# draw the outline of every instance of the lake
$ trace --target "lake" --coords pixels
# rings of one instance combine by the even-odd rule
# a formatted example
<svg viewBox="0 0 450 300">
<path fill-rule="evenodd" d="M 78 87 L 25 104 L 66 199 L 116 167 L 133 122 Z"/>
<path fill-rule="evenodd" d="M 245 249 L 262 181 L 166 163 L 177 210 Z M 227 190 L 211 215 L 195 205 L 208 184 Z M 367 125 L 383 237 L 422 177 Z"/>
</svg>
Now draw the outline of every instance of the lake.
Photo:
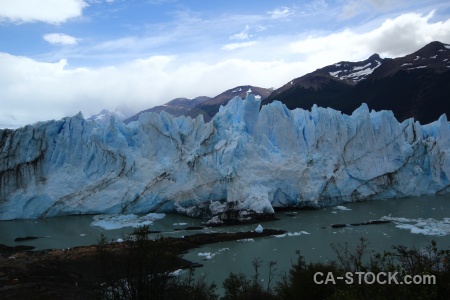
<svg viewBox="0 0 450 300">
<path fill-rule="evenodd" d="M 252 260 L 259 258 L 263 261 L 260 273 L 262 280 L 267 280 L 268 274 L 267 264 L 271 261 L 277 261 L 277 273 L 282 274 L 288 271 L 291 265 L 297 259 L 296 250 L 300 251 L 307 261 L 326 261 L 336 259 L 330 243 L 348 244 L 352 250 L 362 237 L 367 238 L 369 250 L 377 252 L 390 249 L 392 245 L 400 245 L 423 247 L 430 245 L 434 239 L 440 249 L 450 249 L 450 195 L 417 197 L 349 203 L 336 207 L 330 207 L 314 210 L 303 210 L 292 212 L 279 212 L 275 215 L 279 220 L 262 223 L 263 228 L 269 228 L 286 230 L 288 234 L 249 240 L 226 242 L 208 245 L 192 250 L 182 257 L 205 265 L 196 270 L 196 276 L 206 275 L 209 281 L 214 281 L 220 285 L 230 272 L 253 275 Z M 163 235 L 179 237 L 200 232 L 245 231 L 254 230 L 258 224 L 224 227 L 190 231 L 176 230 L 192 226 L 201 226 L 204 221 L 174 214 L 168 214 L 163 217 L 158 215 L 148 217 L 136 216 L 117 216 L 113 218 L 106 216 L 70 216 L 45 219 L 0 221 L 0 243 L 12 246 L 21 244 L 35 246 L 36 250 L 54 248 L 65 248 L 85 245 L 96 244 L 102 232 L 109 240 L 122 239 L 134 229 L 130 227 L 117 227 L 154 221 L 150 226 L 150 230 L 161 231 Z M 391 221 L 391 223 L 359 226 L 348 226 L 341 228 L 331 228 L 332 224 L 343 224 L 360 223 L 379 219 Z M 14 242 L 15 237 L 35 236 L 40 238 L 28 241 Z M 106 228 L 92 226 L 94 221 Z M 151 234 L 154 238 L 160 234 Z"/>
</svg>

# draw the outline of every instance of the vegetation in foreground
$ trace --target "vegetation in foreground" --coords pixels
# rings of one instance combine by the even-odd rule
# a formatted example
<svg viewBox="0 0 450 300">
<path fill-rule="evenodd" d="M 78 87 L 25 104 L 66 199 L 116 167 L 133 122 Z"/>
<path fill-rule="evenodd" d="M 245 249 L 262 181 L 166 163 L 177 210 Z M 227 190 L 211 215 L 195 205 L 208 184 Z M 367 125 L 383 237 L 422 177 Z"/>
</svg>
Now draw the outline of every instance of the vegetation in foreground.
<svg viewBox="0 0 450 300">
<path fill-rule="evenodd" d="M 217 292 L 217 285 L 206 282 L 205 278 L 195 279 L 193 268 L 186 276 L 175 276 L 169 271 L 175 255 L 170 251 L 164 238 L 159 238 L 154 242 L 147 239 L 148 228 L 143 227 L 136 230 L 126 241 L 127 245 L 125 256 L 119 259 L 112 253 L 113 249 L 105 247 L 106 243 L 104 237 L 100 241 L 98 249 L 106 282 L 98 287 L 98 298 L 119 300 L 126 299 L 219 299 L 223 300 L 242 299 L 406 299 L 448 299 L 450 292 L 450 250 L 439 250 L 435 242 L 425 249 L 411 248 L 403 246 L 393 246 L 392 251 L 368 255 L 367 240 L 362 238 L 356 249 L 352 250 L 347 245 L 335 244 L 330 245 L 336 254 L 336 261 L 328 263 L 307 263 L 298 251 L 298 260 L 285 275 L 276 274 L 276 262 L 269 262 L 268 282 L 263 284 L 259 278 L 262 261 L 257 258 L 252 261 L 254 275 L 249 278 L 243 274 L 230 273 L 222 284 L 224 293 L 221 297 Z M 396 275 L 397 282 L 381 284 L 371 279 L 358 283 L 356 272 L 371 272 L 376 277 L 383 272 Z M 435 277 L 435 284 L 401 284 L 408 276 L 425 278 Z M 353 273 L 353 284 L 347 284 L 345 280 L 337 280 L 338 275 L 344 277 L 347 272 Z M 321 284 L 316 283 L 314 275 L 318 272 L 324 274 L 320 278 Z M 378 276 L 383 281 L 387 281 L 388 276 Z M 334 280 L 329 279 L 326 274 L 333 274 Z"/>
</svg>

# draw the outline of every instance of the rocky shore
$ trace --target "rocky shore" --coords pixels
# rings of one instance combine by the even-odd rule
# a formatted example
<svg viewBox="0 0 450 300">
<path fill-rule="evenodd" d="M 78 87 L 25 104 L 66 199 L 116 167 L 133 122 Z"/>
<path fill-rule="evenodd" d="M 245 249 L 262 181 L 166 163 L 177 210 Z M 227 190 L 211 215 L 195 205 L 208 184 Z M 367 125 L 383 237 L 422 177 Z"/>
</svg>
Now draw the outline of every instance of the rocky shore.
<svg viewBox="0 0 450 300">
<path fill-rule="evenodd" d="M 105 280 L 100 263 L 98 245 L 85 246 L 66 249 L 56 249 L 37 251 L 32 251 L 33 247 L 27 246 L 18 246 L 12 247 L 0 244 L 0 299 L 95 299 L 98 286 Z M 182 238 L 164 238 L 169 246 L 167 250 L 177 255 L 171 264 L 168 271 L 202 266 L 180 258 L 179 255 L 189 250 L 203 245 L 227 241 L 276 235 L 286 233 L 282 230 L 265 229 L 260 233 L 253 231 L 249 232 L 227 233 L 202 233 L 186 236 Z M 115 242 L 105 245 L 118 258 L 122 257 L 127 244 Z"/>
</svg>

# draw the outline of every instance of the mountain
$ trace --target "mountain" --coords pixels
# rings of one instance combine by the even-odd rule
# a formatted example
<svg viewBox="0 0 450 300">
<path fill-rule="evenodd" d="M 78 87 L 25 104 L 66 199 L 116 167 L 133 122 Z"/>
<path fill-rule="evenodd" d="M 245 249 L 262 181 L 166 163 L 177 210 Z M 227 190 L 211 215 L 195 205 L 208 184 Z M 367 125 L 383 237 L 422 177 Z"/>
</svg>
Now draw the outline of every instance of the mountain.
<svg viewBox="0 0 450 300">
<path fill-rule="evenodd" d="M 276 90 L 262 103 L 266 104 L 278 99 L 291 109 L 298 108 L 309 109 L 315 104 L 324 107 L 331 107 L 344 113 L 349 114 L 363 103 L 367 103 L 369 109 L 382 110 L 392 110 L 397 118 L 402 121 L 412 117 L 424 124 L 434 121 L 443 113 L 450 114 L 450 100 L 448 96 L 450 92 L 450 45 L 439 42 L 432 42 L 421 49 L 409 55 L 393 59 L 387 58 L 381 58 L 376 53 L 364 61 L 356 62 L 341 62 L 320 69 L 295 79 Z"/>
<path fill-rule="evenodd" d="M 188 115 L 189 111 L 198 105 L 210 99 L 210 97 L 204 96 L 200 96 L 193 99 L 185 98 L 178 98 L 174 99 L 163 105 L 154 107 L 143 111 L 141 111 L 134 115 L 124 120 L 124 123 L 127 124 L 133 121 L 137 121 L 139 117 L 142 113 L 149 112 L 153 112 L 158 113 L 164 111 L 174 116 Z"/>
<path fill-rule="evenodd" d="M 318 207 L 349 201 L 403 197 L 422 194 L 445 193 L 450 192 L 450 129 L 445 114 L 435 122 L 423 126 L 411 119 L 399 123 L 391 111 L 369 111 L 368 105 L 362 105 L 349 116 L 329 108 L 312 107 L 311 111 L 299 109 L 291 111 L 279 101 L 260 107 L 262 101 L 249 94 L 246 100 L 235 97 L 206 124 L 202 118 L 174 117 L 165 112 L 141 114 L 138 120 L 127 125 L 112 118 L 105 127 L 83 119 L 82 114 L 56 121 L 43 122 L 13 130 L 0 130 L 0 220 L 46 217 L 76 214 L 174 212 L 191 216 L 209 218 L 211 223 L 220 223 L 232 219 L 244 220 L 273 214 L 276 207 Z"/>
<path fill-rule="evenodd" d="M 161 106 L 157 106 L 140 112 L 131 117 L 124 120 L 124 123 L 127 124 L 132 121 L 138 120 L 140 114 L 147 112 L 153 112 L 157 113 L 164 111 L 174 116 L 179 116 L 183 115 L 195 118 L 199 115 L 203 115 L 205 121 L 209 122 L 214 115 L 219 111 L 220 106 L 226 105 L 232 98 L 237 97 L 245 98 L 247 94 L 251 93 L 258 98 L 263 99 L 267 98 L 273 90 L 247 85 L 243 86 L 239 86 L 228 90 L 212 98 L 204 96 L 201 96 L 193 99 L 181 98 L 177 98 Z"/>
<path fill-rule="evenodd" d="M 125 115 L 121 114 L 123 113 L 111 112 L 107 109 L 103 109 L 99 114 L 92 115 L 92 116 L 87 119 L 87 120 L 96 122 L 104 126 L 110 122 L 110 118 L 113 117 L 117 120 L 123 121 L 125 119 Z"/>
<path fill-rule="evenodd" d="M 264 100 L 271 94 L 272 90 L 264 88 L 248 85 L 238 86 L 234 88 L 228 90 L 208 100 L 201 103 L 191 110 L 187 115 L 194 118 L 201 114 L 204 118 L 205 121 L 209 122 L 214 115 L 219 111 L 220 106 L 225 106 L 229 101 L 235 97 L 239 97 L 245 99 L 247 95 L 251 93 L 256 96 L 256 98 Z"/>
</svg>

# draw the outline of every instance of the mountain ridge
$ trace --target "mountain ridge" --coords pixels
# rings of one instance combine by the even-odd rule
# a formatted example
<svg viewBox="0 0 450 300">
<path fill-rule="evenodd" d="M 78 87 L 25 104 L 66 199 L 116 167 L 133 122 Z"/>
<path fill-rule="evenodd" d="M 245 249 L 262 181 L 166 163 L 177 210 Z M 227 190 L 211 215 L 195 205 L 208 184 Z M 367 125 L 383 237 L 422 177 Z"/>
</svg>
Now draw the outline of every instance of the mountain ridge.
<svg viewBox="0 0 450 300">
<path fill-rule="evenodd" d="M 164 111 L 174 116 L 179 116 L 183 115 L 195 118 L 199 115 L 202 115 L 205 121 L 209 122 L 214 115 L 218 112 L 220 106 L 224 106 L 233 98 L 237 96 L 243 98 L 245 98 L 247 94 L 251 93 L 258 97 L 265 99 L 270 95 L 271 89 L 268 89 L 250 85 L 242 85 L 227 90 L 213 97 L 201 96 L 192 99 L 184 98 L 176 98 L 162 105 L 156 106 L 139 112 L 124 120 L 125 124 L 138 120 L 140 114 L 147 112 L 154 112 L 158 113 Z"/>
<path fill-rule="evenodd" d="M 249 91 L 261 98 L 263 106 L 275 100 L 281 101 L 290 109 L 300 108 L 309 109 L 314 105 L 333 108 L 349 115 L 363 103 L 367 103 L 370 109 L 381 110 L 392 110 L 400 122 L 411 117 L 423 124 L 433 122 L 443 113 L 450 114 L 450 101 L 446 100 L 445 95 L 450 94 L 450 87 L 448 83 L 450 79 L 450 45 L 435 40 L 414 52 L 403 57 L 391 58 L 383 58 L 376 53 L 361 61 L 342 61 L 320 68 L 315 71 L 293 79 L 276 90 L 247 85 L 239 86 L 227 90 L 214 97 L 201 96 L 193 99 L 202 99 L 201 101 L 187 102 L 195 105 L 183 105 L 180 101 L 191 101 L 185 98 L 176 98 L 163 105 L 144 110 L 124 120 L 125 124 L 137 120 L 139 115 L 145 112 L 159 112 L 164 111 L 175 116 L 185 115 L 194 118 L 201 114 L 207 123 L 218 111 L 220 107 L 226 105 L 235 95 L 244 98 Z"/>
<path fill-rule="evenodd" d="M 210 99 L 210 97 L 206 96 L 199 96 L 192 99 L 186 98 L 176 98 L 168 102 L 163 105 L 159 105 L 139 112 L 135 114 L 130 117 L 123 120 L 124 123 L 127 124 L 133 121 L 137 121 L 140 114 L 148 112 L 152 112 L 159 113 L 162 111 L 164 111 L 174 116 L 179 116 L 188 114 L 189 111 L 201 103 Z"/>
<path fill-rule="evenodd" d="M 336 109 L 344 113 L 349 114 L 363 103 L 367 103 L 370 109 L 381 110 L 392 110 L 400 122 L 411 117 L 424 124 L 432 122 L 444 113 L 450 114 L 450 101 L 446 95 L 450 95 L 450 45 L 435 41 L 408 55 L 396 58 L 382 58 L 377 54 L 372 55 L 366 60 L 358 62 L 341 62 L 318 69 L 293 80 L 273 92 L 262 104 L 267 104 L 275 100 L 281 101 L 291 109 L 299 108 L 309 109 L 314 105 Z"/>
</svg>

